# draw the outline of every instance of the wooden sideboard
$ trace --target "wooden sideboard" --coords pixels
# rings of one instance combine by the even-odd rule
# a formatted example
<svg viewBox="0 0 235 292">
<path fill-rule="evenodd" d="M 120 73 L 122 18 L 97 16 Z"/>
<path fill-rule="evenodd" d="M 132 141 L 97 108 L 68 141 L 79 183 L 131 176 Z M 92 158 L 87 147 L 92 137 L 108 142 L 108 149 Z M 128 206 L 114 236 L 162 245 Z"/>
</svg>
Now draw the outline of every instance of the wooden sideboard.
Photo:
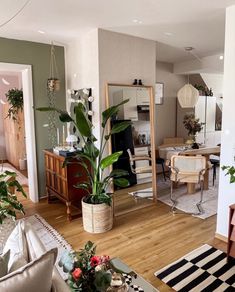
<svg viewBox="0 0 235 292">
<path fill-rule="evenodd" d="M 64 160 L 65 162 L 65 157 L 56 154 L 51 150 L 44 150 L 45 164 L 46 186 L 47 193 L 48 197 L 48 204 L 55 200 L 53 198 L 57 198 L 66 204 L 67 212 L 67 218 L 69 221 L 77 217 L 81 216 L 81 199 L 86 195 L 86 191 L 74 187 L 78 182 L 86 180 L 86 174 L 84 169 L 79 165 L 75 163 L 68 163 L 64 168 L 63 166 Z M 71 208 L 75 207 L 78 212 L 76 212 L 76 215 L 72 215 Z M 76 161 L 71 158 L 71 162 Z M 79 178 L 76 174 L 80 173 Z"/>
<path fill-rule="evenodd" d="M 227 252 L 227 260 L 229 261 L 233 258 L 234 260 L 235 256 L 235 204 L 234 204 L 230 206 L 229 207 L 230 211 L 229 216 L 229 222 L 228 235 Z"/>
</svg>

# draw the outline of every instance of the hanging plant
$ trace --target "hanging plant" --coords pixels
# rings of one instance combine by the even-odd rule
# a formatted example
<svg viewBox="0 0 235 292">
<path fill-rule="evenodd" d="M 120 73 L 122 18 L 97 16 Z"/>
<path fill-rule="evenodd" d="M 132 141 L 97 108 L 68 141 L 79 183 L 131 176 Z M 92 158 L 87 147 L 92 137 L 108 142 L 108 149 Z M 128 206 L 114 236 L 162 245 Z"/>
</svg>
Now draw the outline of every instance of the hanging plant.
<svg viewBox="0 0 235 292">
<path fill-rule="evenodd" d="M 50 59 L 50 76 L 47 80 L 47 89 L 49 92 L 53 92 L 61 90 L 60 89 L 60 81 L 58 77 L 55 76 L 58 76 L 58 70 L 56 61 L 55 48 L 52 42 L 51 46 Z"/>
<path fill-rule="evenodd" d="M 6 118 L 10 118 L 14 120 L 15 121 L 17 120 L 19 111 L 22 111 L 23 109 L 23 93 L 22 89 L 12 88 L 6 93 L 6 97 L 8 102 L 10 105 Z"/>
</svg>

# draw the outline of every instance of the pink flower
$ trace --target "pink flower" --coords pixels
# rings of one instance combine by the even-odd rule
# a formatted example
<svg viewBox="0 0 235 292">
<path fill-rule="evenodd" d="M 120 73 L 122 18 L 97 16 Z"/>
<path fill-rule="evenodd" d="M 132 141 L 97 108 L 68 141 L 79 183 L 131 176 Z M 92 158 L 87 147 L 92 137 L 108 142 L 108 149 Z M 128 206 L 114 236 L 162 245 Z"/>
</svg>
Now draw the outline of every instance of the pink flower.
<svg viewBox="0 0 235 292">
<path fill-rule="evenodd" d="M 101 256 L 101 263 L 106 264 L 110 261 L 110 257 L 106 255 L 102 255 L 104 256 Z"/>
<path fill-rule="evenodd" d="M 77 280 L 81 277 L 82 271 L 80 268 L 76 268 L 72 273 L 73 278 L 76 280 Z"/>
<path fill-rule="evenodd" d="M 92 267 L 95 267 L 101 263 L 101 257 L 99 256 L 94 256 L 90 259 L 90 263 Z"/>
</svg>

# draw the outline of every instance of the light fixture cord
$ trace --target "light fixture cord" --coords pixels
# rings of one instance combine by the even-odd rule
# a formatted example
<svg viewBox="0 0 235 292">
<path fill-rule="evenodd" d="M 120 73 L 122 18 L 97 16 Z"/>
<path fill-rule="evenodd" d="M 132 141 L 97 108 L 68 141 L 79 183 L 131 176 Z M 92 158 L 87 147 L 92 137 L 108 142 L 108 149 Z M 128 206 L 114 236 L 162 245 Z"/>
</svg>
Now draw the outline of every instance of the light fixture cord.
<svg viewBox="0 0 235 292">
<path fill-rule="evenodd" d="M 58 70 L 56 60 L 55 52 L 55 48 L 53 42 L 51 44 L 50 64 L 50 78 L 53 78 L 58 77 L 56 78 L 60 77 L 58 75 Z M 54 71 L 55 69 L 55 73 Z"/>
<path fill-rule="evenodd" d="M 7 24 L 20 14 L 27 5 L 31 0 L 27 0 L 29 1 L 26 1 L 24 5 L 9 19 L 1 24 L 0 23 L 0 28 L 1 28 Z"/>
</svg>

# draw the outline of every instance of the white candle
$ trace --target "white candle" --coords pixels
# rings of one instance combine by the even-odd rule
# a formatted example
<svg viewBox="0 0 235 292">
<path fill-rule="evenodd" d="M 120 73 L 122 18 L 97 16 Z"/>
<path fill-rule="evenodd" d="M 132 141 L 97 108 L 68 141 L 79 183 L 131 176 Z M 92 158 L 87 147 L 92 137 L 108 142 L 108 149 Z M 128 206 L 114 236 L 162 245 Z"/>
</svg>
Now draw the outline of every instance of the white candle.
<svg viewBox="0 0 235 292">
<path fill-rule="evenodd" d="M 59 128 L 57 128 L 57 146 L 59 146 Z"/>
<path fill-rule="evenodd" d="M 62 142 L 64 147 L 65 141 L 65 126 L 63 124 L 62 133 L 63 137 L 62 135 L 63 139 L 63 141 Z"/>
</svg>

